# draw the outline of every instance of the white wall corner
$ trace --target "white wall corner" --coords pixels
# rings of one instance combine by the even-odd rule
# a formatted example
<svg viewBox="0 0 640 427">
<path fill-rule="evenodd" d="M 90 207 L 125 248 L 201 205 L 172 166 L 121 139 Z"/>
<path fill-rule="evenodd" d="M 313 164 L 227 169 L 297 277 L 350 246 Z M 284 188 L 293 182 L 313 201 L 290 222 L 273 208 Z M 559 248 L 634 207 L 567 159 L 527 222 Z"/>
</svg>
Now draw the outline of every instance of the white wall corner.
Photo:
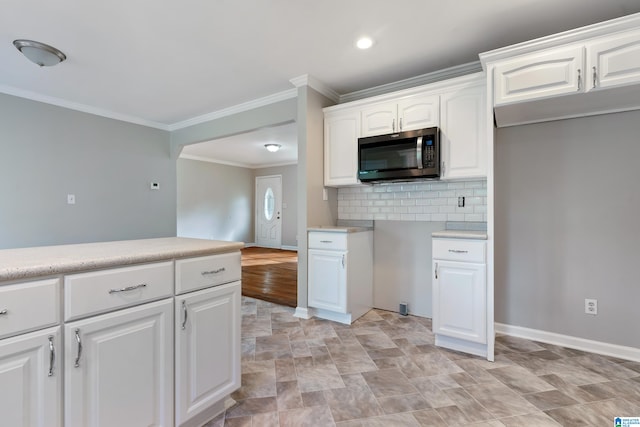
<svg viewBox="0 0 640 427">
<path fill-rule="evenodd" d="M 290 79 L 290 82 L 297 88 L 304 86 L 308 86 L 330 99 L 336 103 L 338 103 L 340 99 L 340 95 L 335 91 L 331 88 L 322 82 L 312 76 L 306 74 Z"/>
<path fill-rule="evenodd" d="M 590 340 L 551 332 L 504 324 L 499 323 L 495 323 L 495 331 L 502 334 L 555 345 L 579 350 L 633 361 L 640 362 L 640 348 L 629 347 L 597 341 Z"/>
</svg>

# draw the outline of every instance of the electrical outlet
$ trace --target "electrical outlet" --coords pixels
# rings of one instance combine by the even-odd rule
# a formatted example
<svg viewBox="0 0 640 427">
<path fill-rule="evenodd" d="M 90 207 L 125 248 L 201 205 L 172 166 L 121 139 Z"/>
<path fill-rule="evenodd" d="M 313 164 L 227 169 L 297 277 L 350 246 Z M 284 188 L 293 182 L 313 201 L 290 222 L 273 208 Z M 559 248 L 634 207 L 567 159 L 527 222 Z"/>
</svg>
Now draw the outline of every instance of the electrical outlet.
<svg viewBox="0 0 640 427">
<path fill-rule="evenodd" d="M 585 299 L 585 313 L 588 314 L 593 315 L 597 315 L 598 308 L 597 307 L 597 299 Z"/>
<path fill-rule="evenodd" d="M 465 207 L 465 198 L 464 196 L 460 196 L 459 198 L 458 196 L 458 207 Z"/>
</svg>

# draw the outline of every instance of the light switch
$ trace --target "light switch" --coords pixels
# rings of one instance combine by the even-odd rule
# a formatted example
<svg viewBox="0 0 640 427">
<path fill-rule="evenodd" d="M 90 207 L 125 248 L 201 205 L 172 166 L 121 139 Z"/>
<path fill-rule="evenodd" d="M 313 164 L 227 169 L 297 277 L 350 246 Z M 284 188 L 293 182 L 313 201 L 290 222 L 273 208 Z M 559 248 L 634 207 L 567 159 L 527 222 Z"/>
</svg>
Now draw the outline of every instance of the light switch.
<svg viewBox="0 0 640 427">
<path fill-rule="evenodd" d="M 71 205 L 75 204 L 75 195 L 73 194 L 68 194 L 67 197 L 67 204 Z"/>
</svg>

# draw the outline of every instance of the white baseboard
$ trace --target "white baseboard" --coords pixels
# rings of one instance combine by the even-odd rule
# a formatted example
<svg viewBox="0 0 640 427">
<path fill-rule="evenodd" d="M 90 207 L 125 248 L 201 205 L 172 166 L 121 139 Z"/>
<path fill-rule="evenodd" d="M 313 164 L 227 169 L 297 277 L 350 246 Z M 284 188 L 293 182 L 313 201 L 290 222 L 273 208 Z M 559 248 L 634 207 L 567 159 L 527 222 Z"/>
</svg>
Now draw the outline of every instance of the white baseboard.
<svg viewBox="0 0 640 427">
<path fill-rule="evenodd" d="M 244 245 L 245 249 L 247 247 L 254 247 L 257 245 L 254 243 L 245 243 Z"/>
<path fill-rule="evenodd" d="M 311 319 L 312 315 L 307 307 L 296 307 L 295 314 L 294 312 L 294 317 L 296 317 L 304 319 Z"/>
<path fill-rule="evenodd" d="M 570 348 L 628 360 L 640 362 L 640 348 L 630 347 L 596 341 L 534 329 L 497 323 L 495 323 L 495 332 L 503 334 Z"/>
</svg>

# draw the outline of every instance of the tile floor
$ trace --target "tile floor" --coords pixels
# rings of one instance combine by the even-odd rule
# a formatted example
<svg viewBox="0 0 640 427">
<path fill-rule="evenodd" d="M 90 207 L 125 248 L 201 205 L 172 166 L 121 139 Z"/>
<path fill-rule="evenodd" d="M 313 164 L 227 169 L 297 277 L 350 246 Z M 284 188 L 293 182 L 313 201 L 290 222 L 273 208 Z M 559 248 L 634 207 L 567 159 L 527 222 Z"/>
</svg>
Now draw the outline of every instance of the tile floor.
<svg viewBox="0 0 640 427">
<path fill-rule="evenodd" d="M 410 316 L 404 317 L 392 312 L 373 310 L 350 326 L 319 319 L 304 320 L 293 317 L 294 309 L 243 297 L 242 312 L 242 387 L 232 395 L 237 404 L 209 423 L 206 427 L 332 426 L 345 427 L 378 426 L 536 426 L 613 426 L 614 416 L 640 416 L 640 363 L 621 360 L 506 336 L 497 337 L 495 362 L 434 347 L 430 319 Z"/>
</svg>

